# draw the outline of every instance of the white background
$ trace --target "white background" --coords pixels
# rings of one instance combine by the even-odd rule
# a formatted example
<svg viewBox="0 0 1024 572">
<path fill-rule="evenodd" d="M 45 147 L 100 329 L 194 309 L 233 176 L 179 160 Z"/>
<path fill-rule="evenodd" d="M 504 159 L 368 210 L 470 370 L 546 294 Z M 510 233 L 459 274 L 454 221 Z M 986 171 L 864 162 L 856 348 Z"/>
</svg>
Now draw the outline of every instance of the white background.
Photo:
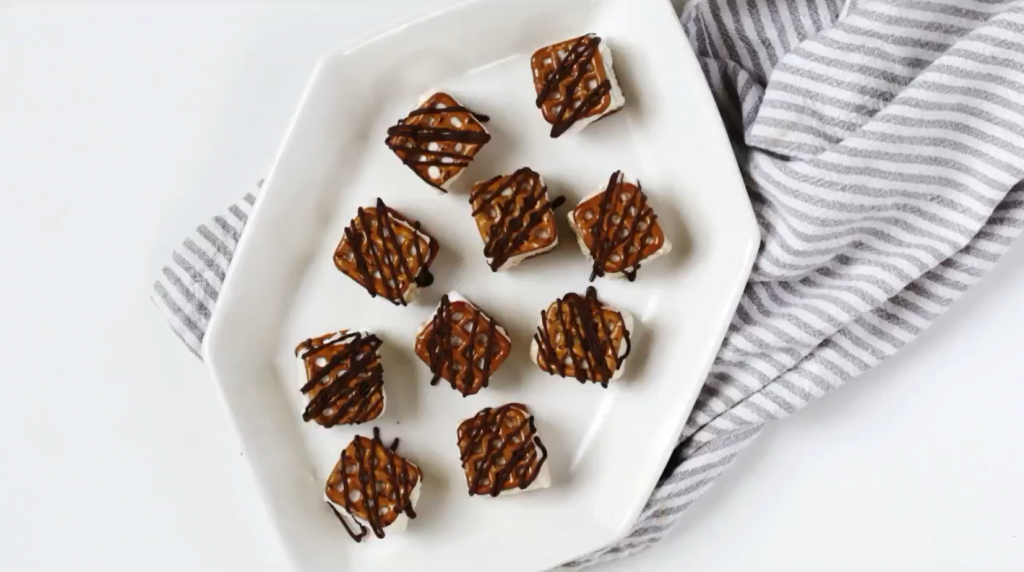
<svg viewBox="0 0 1024 572">
<path fill-rule="evenodd" d="M 173 336 L 147 298 L 156 271 L 180 235 L 254 186 L 267 169 L 316 59 L 361 31 L 447 0 L 352 0 L 348 2 L 254 3 L 108 3 L 97 6 L 22 4 L 0 11 L 0 418 L 0 568 L 274 569 L 286 564 L 253 490 L 248 468 L 203 367 Z M 1018 245 L 987 278 L 913 345 L 878 369 L 767 431 L 658 547 L 602 570 L 858 570 L 862 569 L 1019 570 L 1024 566 L 1024 373 L 1024 247 Z"/>
</svg>

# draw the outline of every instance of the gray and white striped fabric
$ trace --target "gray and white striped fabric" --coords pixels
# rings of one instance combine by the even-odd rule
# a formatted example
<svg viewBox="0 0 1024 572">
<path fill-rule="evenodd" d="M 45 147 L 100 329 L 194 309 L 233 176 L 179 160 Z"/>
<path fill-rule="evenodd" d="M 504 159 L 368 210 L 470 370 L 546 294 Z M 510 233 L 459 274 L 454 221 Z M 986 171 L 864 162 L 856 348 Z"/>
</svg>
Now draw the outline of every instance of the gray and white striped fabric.
<svg viewBox="0 0 1024 572">
<path fill-rule="evenodd" d="M 574 569 L 632 554 L 658 542 L 687 509 L 759 434 L 766 423 L 786 416 L 876 365 L 911 341 L 995 264 L 1024 227 L 1024 108 L 1017 95 L 1024 92 L 1024 6 L 1013 0 L 860 0 L 845 6 L 841 0 L 693 0 L 683 7 L 682 23 L 726 119 L 762 231 L 763 245 L 749 284 L 702 393 L 662 479 L 629 536 L 612 546 L 565 565 Z M 246 198 L 203 226 L 175 252 L 156 283 L 153 299 L 190 350 L 197 354 L 233 249 L 255 197 Z"/>
</svg>

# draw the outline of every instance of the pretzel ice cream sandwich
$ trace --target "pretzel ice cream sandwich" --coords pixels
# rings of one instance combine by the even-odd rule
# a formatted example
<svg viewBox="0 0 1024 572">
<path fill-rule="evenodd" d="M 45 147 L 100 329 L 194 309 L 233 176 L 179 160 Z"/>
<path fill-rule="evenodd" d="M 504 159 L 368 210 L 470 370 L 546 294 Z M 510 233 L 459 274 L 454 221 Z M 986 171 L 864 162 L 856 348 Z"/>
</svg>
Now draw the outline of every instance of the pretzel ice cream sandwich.
<svg viewBox="0 0 1024 572">
<path fill-rule="evenodd" d="M 388 447 L 381 442 L 379 429 L 374 428 L 372 439 L 358 435 L 342 452 L 339 459 L 328 478 L 325 489 L 325 499 L 332 511 L 353 539 L 359 543 L 371 530 L 377 538 L 384 538 L 386 532 L 401 532 L 406 528 L 410 519 L 416 518 L 415 507 L 419 499 L 423 476 L 418 466 L 397 454 L 398 438 Z"/>
<path fill-rule="evenodd" d="M 494 497 L 549 487 L 551 482 L 547 463 L 547 451 L 538 435 L 533 416 L 524 404 L 510 403 L 496 408 L 486 408 L 460 424 L 457 433 L 461 461 L 465 472 L 469 495 L 487 495 Z"/>
<path fill-rule="evenodd" d="M 445 193 L 491 137 L 483 124 L 489 120 L 488 116 L 470 111 L 447 93 L 437 92 L 425 98 L 415 110 L 388 130 L 387 145 L 397 156 L 425 182 Z"/>
<path fill-rule="evenodd" d="M 605 116 L 614 113 L 623 107 L 625 100 L 613 70 L 611 49 L 601 38 L 591 33 L 583 36 L 554 44 L 537 50 L 530 59 L 537 96 L 534 104 L 541 109 L 544 119 L 552 125 L 550 136 L 554 139 L 569 131 L 577 131 Z"/>
<path fill-rule="evenodd" d="M 588 287 L 585 297 L 570 292 L 541 312 L 541 323 L 534 336 L 531 346 L 531 358 L 543 371 L 563 377 L 573 377 L 580 382 L 595 382 L 607 387 L 609 381 L 619 379 L 631 350 L 630 334 L 633 328 L 632 315 L 598 301 L 596 288 Z"/>
<path fill-rule="evenodd" d="M 382 342 L 377 336 L 364 331 L 341 331 L 303 341 L 295 348 L 295 354 L 298 358 L 304 382 L 301 391 L 309 400 L 302 417 L 305 422 L 312 420 L 327 428 L 340 424 L 356 424 L 368 422 L 380 416 L 385 408 L 385 395 L 383 385 L 383 371 L 378 352 Z"/>
<path fill-rule="evenodd" d="M 484 254 L 493 272 L 513 267 L 526 259 L 550 251 L 558 244 L 557 227 L 554 210 L 565 202 L 562 196 L 550 201 L 547 188 L 541 175 L 525 166 L 509 175 L 500 175 L 475 185 L 471 191 L 470 202 L 474 218 L 485 245 Z"/>
<path fill-rule="evenodd" d="M 337 268 L 362 286 L 373 298 L 379 295 L 396 305 L 404 305 L 413 300 L 419 288 L 428 286 L 434 281 L 429 269 L 439 250 L 439 243 L 422 229 L 419 222 L 406 218 L 397 211 L 388 207 L 378 198 L 375 207 L 359 208 L 356 216 L 345 230 L 344 235 L 334 254 L 334 262 Z"/>
<path fill-rule="evenodd" d="M 593 264 L 590 280 L 598 276 L 617 278 L 625 277 L 632 281 L 643 263 L 647 263 L 669 252 L 672 247 L 638 182 L 627 179 L 621 171 L 616 171 L 610 178 L 606 188 L 584 199 L 569 215 L 570 226 L 576 234 L 580 247 L 584 254 Z"/>
<path fill-rule="evenodd" d="M 453 291 L 443 297 L 432 319 L 423 324 L 416 338 L 415 352 L 420 359 L 429 366 L 433 375 L 431 385 L 437 384 L 442 378 L 449 382 L 452 388 L 467 396 L 477 393 L 489 384 L 490 377 L 506 360 L 511 350 L 511 341 L 505 329 L 478 307 Z"/>
</svg>

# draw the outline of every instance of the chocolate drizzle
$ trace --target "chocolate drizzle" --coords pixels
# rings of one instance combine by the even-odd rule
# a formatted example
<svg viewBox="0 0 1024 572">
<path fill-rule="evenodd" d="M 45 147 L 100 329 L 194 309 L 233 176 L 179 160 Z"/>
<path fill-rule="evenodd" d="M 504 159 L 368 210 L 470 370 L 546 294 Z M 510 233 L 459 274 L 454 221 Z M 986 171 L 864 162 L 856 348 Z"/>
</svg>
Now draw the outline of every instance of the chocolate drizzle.
<svg viewBox="0 0 1024 572">
<path fill-rule="evenodd" d="M 563 134 L 580 119 L 593 110 L 599 107 L 612 88 L 611 81 L 605 78 L 589 91 L 585 90 L 579 105 L 573 107 L 574 96 L 587 74 L 588 65 L 596 66 L 595 57 L 602 39 L 592 33 L 577 38 L 572 44 L 565 57 L 558 58 L 557 49 L 553 49 L 551 57 L 559 60 L 555 69 L 548 73 L 543 83 L 539 86 L 535 103 L 538 108 L 542 108 L 547 100 L 555 93 L 561 93 L 561 84 L 567 81 L 562 103 L 557 110 L 552 125 L 550 136 L 556 138 Z"/>
<path fill-rule="evenodd" d="M 342 505 L 359 531 L 353 531 L 346 519 L 329 503 L 330 507 L 354 541 L 359 542 L 366 536 L 369 528 L 377 538 L 385 538 L 384 528 L 395 521 L 403 511 L 411 520 L 417 517 L 412 505 L 411 495 L 421 477 L 418 467 L 396 454 L 398 439 L 388 448 L 381 442 L 379 429 L 374 427 L 372 440 L 358 435 L 342 453 L 327 482 L 326 494 L 333 503 Z"/>
<path fill-rule="evenodd" d="M 539 174 L 524 166 L 507 177 L 497 176 L 474 187 L 470 197 L 474 217 L 484 215 L 489 221 L 484 252 L 492 271 L 497 271 L 513 256 L 541 248 L 553 242 L 556 231 L 552 210 L 564 203 L 564 197 L 558 197 L 552 201 L 548 200 L 547 188 L 543 183 Z M 533 245 L 530 241 L 532 231 L 550 215 L 550 236 L 540 241 L 541 245 Z M 488 216 L 493 211 L 496 217 Z"/>
<path fill-rule="evenodd" d="M 648 204 L 639 182 L 635 186 L 635 192 L 629 192 L 623 189 L 623 172 L 617 171 L 610 176 L 607 188 L 600 196 L 596 221 L 589 228 L 589 248 L 593 263 L 590 281 L 609 272 L 622 272 L 630 281 L 634 281 L 643 259 L 650 255 L 648 245 L 655 243 L 653 239 L 657 218 Z"/>
<path fill-rule="evenodd" d="M 416 353 L 427 363 L 433 375 L 430 384 L 435 385 L 443 378 L 450 382 L 451 387 L 466 396 L 471 395 L 488 386 L 491 374 L 497 369 L 508 355 L 510 345 L 507 337 L 493 319 L 481 310 L 466 302 L 458 301 L 454 303 L 444 294 L 434 315 L 417 340 Z"/>
<path fill-rule="evenodd" d="M 449 95 L 439 93 L 426 100 L 421 107 L 410 112 L 407 117 L 388 129 L 388 136 L 385 141 L 389 148 L 424 181 L 445 193 L 441 185 L 453 175 L 444 177 L 439 184 L 429 176 L 429 167 L 462 169 L 469 165 L 478 149 L 491 140 L 490 136 L 482 127 L 478 130 L 471 128 L 472 124 L 461 120 L 454 122 L 449 118 L 452 127 L 441 126 L 448 115 L 465 114 L 479 124 L 489 121 L 489 117 L 457 104 Z M 441 109 L 436 105 L 445 105 Z"/>
<path fill-rule="evenodd" d="M 302 417 L 306 422 L 314 419 L 325 427 L 332 427 L 338 424 L 351 424 L 362 423 L 376 418 L 382 413 L 384 405 L 383 384 L 383 369 L 377 353 L 382 341 L 374 335 L 357 332 L 341 332 L 316 339 L 307 339 L 296 348 L 296 355 L 302 359 L 306 367 L 308 382 L 300 388 L 302 393 L 311 396 Z M 325 359 L 326 363 L 320 367 L 315 364 L 318 359 Z"/>
<path fill-rule="evenodd" d="M 565 377 L 570 375 L 582 383 L 592 379 L 605 387 L 631 352 L 631 339 L 622 314 L 609 309 L 598 300 L 596 289 L 592 286 L 587 289 L 585 298 L 573 292 L 567 294 L 541 313 L 541 323 L 534 337 L 538 350 L 538 364 L 547 372 Z M 616 326 L 621 328 L 621 343 L 615 344 L 614 331 Z M 612 313 L 617 318 L 611 323 L 608 318 L 607 313 Z M 625 344 L 625 350 L 619 355 L 620 344 Z M 553 332 L 551 326 L 552 321 L 557 328 Z"/>
<path fill-rule="evenodd" d="M 396 305 L 407 305 L 405 297 L 407 290 L 414 284 L 422 288 L 431 285 L 434 279 L 428 268 L 438 249 L 436 241 L 422 238 L 424 234 L 418 222 L 410 222 L 385 205 L 379 197 L 373 210 L 359 207 L 355 221 L 344 231 L 345 238 L 335 254 L 335 263 L 343 272 L 347 273 L 343 260 L 343 250 L 347 241 L 354 264 L 354 273 L 372 298 L 379 294 Z M 401 234 L 395 222 L 396 218 L 412 229 Z M 407 243 L 410 252 L 403 251 L 403 245 Z"/>
<path fill-rule="evenodd" d="M 488 495 L 496 498 L 502 491 L 515 488 L 526 489 L 536 480 L 547 457 L 547 451 L 537 434 L 534 418 L 523 404 L 511 403 L 497 408 L 486 408 L 461 424 L 458 430 L 458 442 L 462 464 L 466 473 L 469 495 Z"/>
<path fill-rule="evenodd" d="M 447 294 L 443 296 L 432 320 L 433 334 L 427 342 L 430 369 L 433 375 L 430 382 L 431 385 L 436 385 L 442 377 L 443 365 L 453 363 L 453 351 L 450 342 L 452 315 L 450 300 Z"/>
</svg>

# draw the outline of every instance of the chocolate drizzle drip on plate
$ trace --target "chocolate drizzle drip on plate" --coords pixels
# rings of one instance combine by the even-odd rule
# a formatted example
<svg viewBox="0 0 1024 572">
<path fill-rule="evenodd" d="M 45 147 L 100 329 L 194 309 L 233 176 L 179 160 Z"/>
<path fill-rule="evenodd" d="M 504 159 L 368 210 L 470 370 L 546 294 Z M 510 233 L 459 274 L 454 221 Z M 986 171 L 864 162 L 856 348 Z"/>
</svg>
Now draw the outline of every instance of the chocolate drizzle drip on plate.
<svg viewBox="0 0 1024 572">
<path fill-rule="evenodd" d="M 423 328 L 417 338 L 415 352 L 429 366 L 432 373 L 431 385 L 436 385 L 442 378 L 448 381 L 452 388 L 466 396 L 474 394 L 488 386 L 491 375 L 502 365 L 511 350 L 510 340 L 502 327 L 480 309 L 465 301 L 460 300 L 452 301 L 448 295 L 444 295 L 433 317 Z"/>
<path fill-rule="evenodd" d="M 666 241 L 657 216 L 649 205 L 640 185 L 626 182 L 622 171 L 617 171 L 610 177 L 605 191 L 584 201 L 574 209 L 573 220 L 593 260 L 593 265 L 590 280 L 608 273 L 623 273 L 630 281 L 634 280 L 642 262 L 656 253 L 664 246 Z"/>
<path fill-rule="evenodd" d="M 552 124 L 550 136 L 556 139 L 582 118 L 602 114 L 611 104 L 610 92 L 613 86 L 606 74 L 599 49 L 601 38 L 593 34 L 588 34 L 578 38 L 543 48 L 532 56 L 531 65 L 534 69 L 534 80 L 537 93 L 535 105 L 543 111 L 546 120 Z"/>
<path fill-rule="evenodd" d="M 553 210 L 564 204 L 564 197 L 558 197 L 549 202 L 547 188 L 539 174 L 524 166 L 508 176 L 497 176 L 474 186 L 470 196 L 472 212 L 485 243 L 484 253 L 492 270 L 497 271 L 513 257 L 548 248 L 557 241 L 557 230 Z"/>
<path fill-rule="evenodd" d="M 599 302 L 595 287 L 588 287 L 585 297 L 571 292 L 541 312 L 541 323 L 534 336 L 537 352 L 537 364 L 546 371 L 564 377 L 570 376 L 581 382 L 594 381 L 606 387 L 629 355 L 631 348 L 630 334 L 623 314 Z"/>
<path fill-rule="evenodd" d="M 339 460 L 328 478 L 325 493 L 332 503 L 342 506 L 357 530 L 353 530 L 345 516 L 338 512 L 332 504 L 328 504 L 353 540 L 360 542 L 371 530 L 377 538 L 385 538 L 384 529 L 391 524 L 404 512 L 410 519 L 416 518 L 411 495 L 423 476 L 418 467 L 397 454 L 397 438 L 390 448 L 381 443 L 379 428 L 374 428 L 372 439 L 358 435 L 342 452 Z"/>
<path fill-rule="evenodd" d="M 503 491 L 511 489 L 526 489 L 537 479 L 547 458 L 547 451 L 537 434 L 534 418 L 524 404 L 510 403 L 500 407 L 483 409 L 473 417 L 460 424 L 457 434 L 461 460 L 466 475 L 469 495 L 489 495 L 496 498 Z"/>
<path fill-rule="evenodd" d="M 428 268 L 435 258 L 439 248 L 437 241 L 427 235 L 422 229 L 419 222 L 408 220 L 378 198 L 375 207 L 358 209 L 356 217 L 344 232 L 344 237 L 334 255 L 335 264 L 341 271 L 361 284 L 373 298 L 380 295 L 396 305 L 407 305 L 406 296 L 411 287 L 428 287 L 434 280 Z"/>
<path fill-rule="evenodd" d="M 453 178 L 470 163 L 478 151 L 491 139 L 482 123 L 489 121 L 489 116 L 474 112 L 460 104 L 447 94 L 437 93 L 430 97 L 418 108 L 409 113 L 407 117 L 388 129 L 388 136 L 385 142 L 394 153 L 425 182 L 438 189 L 446 192 L 442 185 Z"/>
<path fill-rule="evenodd" d="M 314 420 L 322 426 L 329 428 L 339 424 L 354 424 L 363 423 L 377 418 L 384 410 L 383 369 L 377 352 L 382 343 L 377 336 L 360 332 L 344 331 L 316 338 L 308 339 L 298 345 L 294 353 L 302 360 L 307 376 L 307 382 L 300 391 L 310 399 L 302 416 L 304 421 Z"/>
</svg>

